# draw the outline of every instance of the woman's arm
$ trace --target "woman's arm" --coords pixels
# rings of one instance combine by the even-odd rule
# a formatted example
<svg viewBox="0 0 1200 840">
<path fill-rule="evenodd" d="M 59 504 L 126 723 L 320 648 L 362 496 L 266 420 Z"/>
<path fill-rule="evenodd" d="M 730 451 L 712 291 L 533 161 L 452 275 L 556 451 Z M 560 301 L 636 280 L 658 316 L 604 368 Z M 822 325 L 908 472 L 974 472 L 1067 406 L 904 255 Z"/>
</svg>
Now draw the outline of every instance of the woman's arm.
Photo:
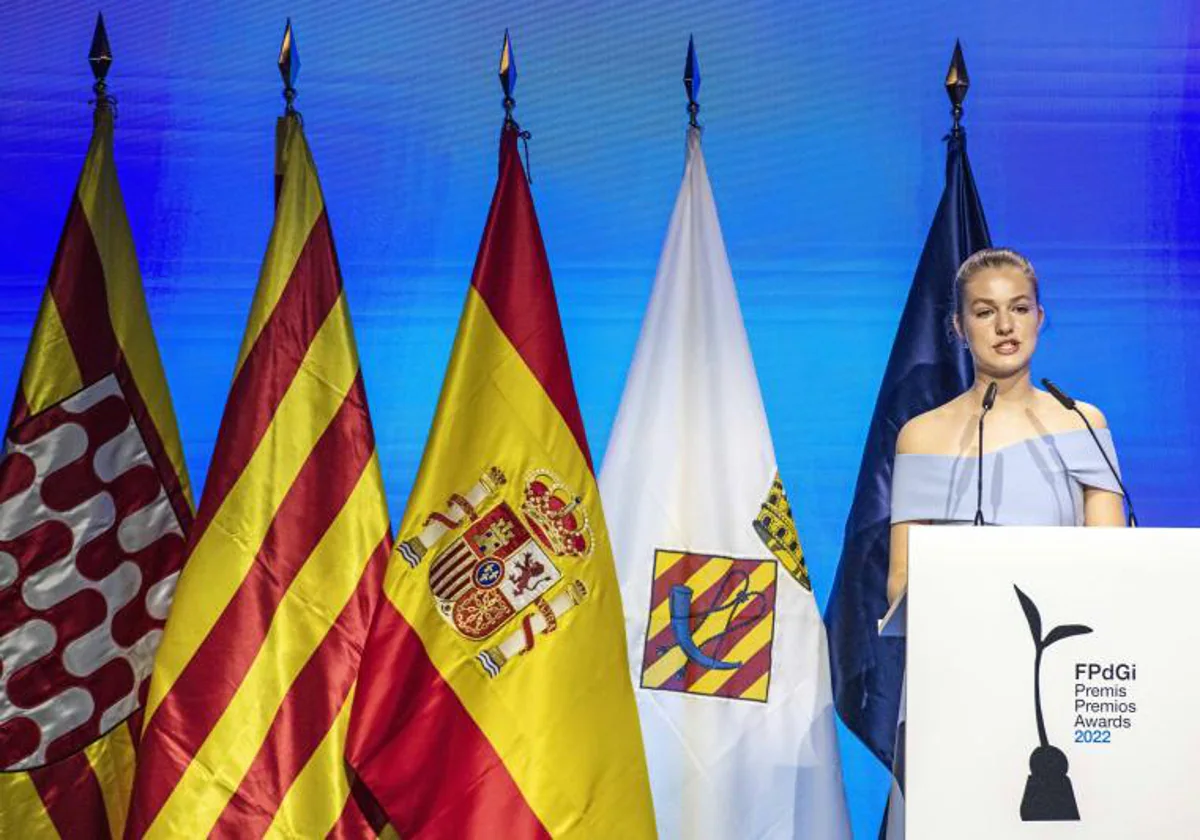
<svg viewBox="0 0 1200 840">
<path fill-rule="evenodd" d="M 905 591 L 907 583 L 908 537 L 910 522 L 902 522 L 892 524 L 890 532 L 889 565 L 887 580 L 887 596 L 889 605 L 894 603 Z"/>
<path fill-rule="evenodd" d="M 1124 503 L 1123 497 L 1118 493 L 1094 487 L 1084 486 L 1084 525 L 1091 526 L 1124 527 L 1126 523 Z M 1104 429 L 1108 427 L 1107 419 L 1097 407 L 1083 402 L 1076 403 L 1094 429 Z"/>
<path fill-rule="evenodd" d="M 1123 497 L 1118 493 L 1093 487 L 1084 487 L 1084 525 L 1091 526 L 1124 527 L 1126 522 Z"/>
</svg>

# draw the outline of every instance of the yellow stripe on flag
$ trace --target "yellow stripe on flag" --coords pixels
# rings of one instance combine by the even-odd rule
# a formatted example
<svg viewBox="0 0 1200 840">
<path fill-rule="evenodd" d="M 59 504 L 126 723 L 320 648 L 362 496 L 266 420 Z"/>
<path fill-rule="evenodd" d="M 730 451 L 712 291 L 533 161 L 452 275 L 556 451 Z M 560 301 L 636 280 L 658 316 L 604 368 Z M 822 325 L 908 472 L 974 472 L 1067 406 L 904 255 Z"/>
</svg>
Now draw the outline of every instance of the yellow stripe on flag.
<svg viewBox="0 0 1200 840">
<path fill-rule="evenodd" d="M 769 671 L 761 676 L 757 681 L 739 695 L 740 698 L 749 699 L 756 699 L 760 700 L 766 698 L 768 685 L 770 675 Z"/>
<path fill-rule="evenodd" d="M 587 586 L 587 599 L 564 616 L 553 634 L 536 637 L 534 650 L 507 663 L 501 676 L 491 680 L 473 658 L 480 648 L 457 634 L 437 613 L 428 585 L 428 563 L 413 571 L 395 555 L 390 564 L 386 595 L 419 634 L 432 662 L 449 683 L 502 760 L 524 798 L 550 834 L 556 836 L 587 829 L 593 836 L 637 838 L 652 824 L 640 730 L 628 683 L 621 679 L 598 679 L 597 674 L 618 675 L 629 673 L 621 629 L 624 620 L 596 483 L 577 441 L 549 397 L 471 287 L 426 451 L 400 533 L 405 539 L 420 532 L 425 516 L 444 507 L 448 493 L 471 487 L 487 467 L 498 466 L 510 477 L 505 496 L 518 505 L 524 476 L 532 469 L 547 468 L 581 498 L 594 536 L 589 560 L 570 563 L 570 574 Z"/>
<path fill-rule="evenodd" d="M 345 743 L 354 692 L 352 688 L 332 726 L 310 758 L 280 803 L 266 837 L 294 838 L 303 837 L 325 837 L 338 821 L 350 795 L 350 780 L 345 768 Z"/>
<path fill-rule="evenodd" d="M 81 374 L 53 297 L 47 287 L 26 356 L 21 382 L 22 393 L 31 414 L 37 414 L 81 389 L 83 384 Z"/>
<path fill-rule="evenodd" d="M 191 502 L 191 493 L 183 453 L 171 400 L 147 308 L 138 262 L 113 159 L 113 114 L 109 108 L 97 111 L 95 129 L 78 188 L 78 196 L 102 264 L 110 319 L 116 339 L 186 498 Z"/>
<path fill-rule="evenodd" d="M 210 831 L 260 749 L 271 724 L 292 683 L 328 632 L 355 590 L 373 552 L 388 531 L 387 515 L 379 503 L 382 493 L 377 462 L 373 455 L 349 499 L 306 561 L 281 600 L 256 657 L 227 707 L 180 779 L 147 833 L 151 837 L 204 836 Z"/>
<path fill-rule="evenodd" d="M 89 745 L 84 751 L 98 780 L 112 837 L 117 838 L 123 834 L 129 806 L 129 799 L 136 767 L 136 755 L 128 724 L 122 723 L 102 738 Z"/>
<path fill-rule="evenodd" d="M 278 507 L 321 436 L 342 405 L 358 373 L 357 359 L 346 349 L 351 338 L 343 293 L 315 336 L 302 363 L 253 455 L 192 551 L 181 576 L 164 638 L 157 656 L 145 718 L 148 724 L 174 683 L 238 589 L 252 565 Z"/>
<path fill-rule="evenodd" d="M 285 194 L 280 195 L 279 204 L 288 208 L 288 213 L 278 213 L 260 273 L 258 284 L 239 354 L 236 371 L 240 371 L 248 355 L 291 279 L 298 259 L 308 241 L 312 229 L 324 208 L 323 197 L 310 151 L 298 120 L 284 118 L 279 121 L 277 146 L 281 155 L 286 151 L 282 171 Z"/>
<path fill-rule="evenodd" d="M 12 837 L 47 838 L 55 838 L 59 836 L 29 774 L 16 772 L 12 773 L 0 773 L 0 829 L 6 830 L 11 827 L 20 834 L 14 833 Z"/>
</svg>

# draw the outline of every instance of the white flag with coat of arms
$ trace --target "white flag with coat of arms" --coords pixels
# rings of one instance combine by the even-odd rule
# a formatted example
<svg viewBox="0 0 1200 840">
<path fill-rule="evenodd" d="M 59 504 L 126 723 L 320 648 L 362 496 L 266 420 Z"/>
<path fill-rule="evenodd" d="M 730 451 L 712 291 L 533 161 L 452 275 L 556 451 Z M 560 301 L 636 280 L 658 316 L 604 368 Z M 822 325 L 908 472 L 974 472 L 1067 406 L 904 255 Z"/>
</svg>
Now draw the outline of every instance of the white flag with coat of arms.
<svg viewBox="0 0 1200 840">
<path fill-rule="evenodd" d="M 648 760 L 658 828 L 663 838 L 797 838 L 833 840 L 850 837 L 835 729 L 824 627 L 810 585 L 800 542 L 781 479 L 702 152 L 699 128 L 689 128 L 685 174 L 669 227 L 652 294 L 601 473 L 600 486 L 621 585 L 631 669 Z"/>
</svg>

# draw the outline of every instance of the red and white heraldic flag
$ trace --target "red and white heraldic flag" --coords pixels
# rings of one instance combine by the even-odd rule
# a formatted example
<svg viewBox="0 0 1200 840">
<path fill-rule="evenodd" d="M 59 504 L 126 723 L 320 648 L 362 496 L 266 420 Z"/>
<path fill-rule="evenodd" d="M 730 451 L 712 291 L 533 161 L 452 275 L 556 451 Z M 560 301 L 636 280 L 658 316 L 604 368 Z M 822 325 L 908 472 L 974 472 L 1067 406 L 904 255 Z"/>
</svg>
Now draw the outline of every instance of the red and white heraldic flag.
<svg viewBox="0 0 1200 840">
<path fill-rule="evenodd" d="M 0 837 L 112 837 L 123 832 L 133 774 L 141 706 L 184 554 L 184 540 L 192 520 L 186 472 L 174 414 L 151 326 L 113 159 L 113 113 L 103 102 L 96 112 L 93 136 L 68 216 L 30 344 L 0 458 Z"/>
</svg>

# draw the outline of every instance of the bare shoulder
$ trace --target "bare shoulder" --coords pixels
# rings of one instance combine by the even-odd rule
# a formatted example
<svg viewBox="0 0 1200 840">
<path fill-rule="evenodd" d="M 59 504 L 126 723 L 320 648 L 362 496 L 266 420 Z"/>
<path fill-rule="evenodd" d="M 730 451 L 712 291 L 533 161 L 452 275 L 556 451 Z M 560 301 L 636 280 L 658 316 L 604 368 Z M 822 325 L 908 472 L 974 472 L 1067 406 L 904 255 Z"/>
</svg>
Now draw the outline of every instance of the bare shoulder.
<svg viewBox="0 0 1200 840">
<path fill-rule="evenodd" d="M 1039 389 L 1037 393 L 1040 401 L 1038 413 L 1048 424 L 1051 432 L 1065 432 L 1083 428 L 1083 424 L 1074 412 L 1064 409 L 1052 395 Z M 1107 428 L 1108 424 L 1105 416 L 1100 409 L 1093 405 L 1080 400 L 1075 400 L 1076 406 L 1094 428 Z"/>
<path fill-rule="evenodd" d="M 1077 400 L 1076 405 L 1086 418 L 1093 428 L 1108 428 L 1108 423 L 1106 417 L 1100 409 L 1094 405 Z"/>
<path fill-rule="evenodd" d="M 947 436 L 952 434 L 957 425 L 956 421 L 959 413 L 959 397 L 911 419 L 901 428 L 897 439 L 896 450 L 897 454 L 941 454 L 945 452 Z"/>
</svg>

